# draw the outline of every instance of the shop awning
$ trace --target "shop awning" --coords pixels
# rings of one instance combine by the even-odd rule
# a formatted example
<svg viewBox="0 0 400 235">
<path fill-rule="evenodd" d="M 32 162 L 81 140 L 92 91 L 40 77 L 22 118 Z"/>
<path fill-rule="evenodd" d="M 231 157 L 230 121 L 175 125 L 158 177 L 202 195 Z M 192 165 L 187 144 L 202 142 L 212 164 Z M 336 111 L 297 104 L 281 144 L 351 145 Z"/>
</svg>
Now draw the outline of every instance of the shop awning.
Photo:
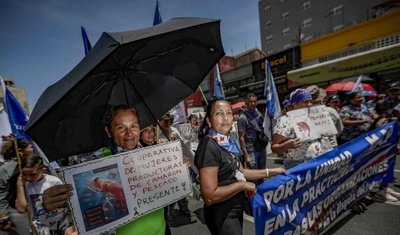
<svg viewBox="0 0 400 235">
<path fill-rule="evenodd" d="M 400 43 L 393 45 L 364 52 L 330 61 L 290 71 L 287 74 L 288 79 L 295 82 L 299 82 L 303 84 L 310 84 L 355 76 L 360 74 L 364 74 L 392 69 L 400 67 Z"/>
<path fill-rule="evenodd" d="M 244 104 L 245 106 L 245 102 L 244 101 L 240 101 L 240 102 L 235 103 L 231 105 L 231 106 L 233 110 L 241 108 Z"/>
</svg>

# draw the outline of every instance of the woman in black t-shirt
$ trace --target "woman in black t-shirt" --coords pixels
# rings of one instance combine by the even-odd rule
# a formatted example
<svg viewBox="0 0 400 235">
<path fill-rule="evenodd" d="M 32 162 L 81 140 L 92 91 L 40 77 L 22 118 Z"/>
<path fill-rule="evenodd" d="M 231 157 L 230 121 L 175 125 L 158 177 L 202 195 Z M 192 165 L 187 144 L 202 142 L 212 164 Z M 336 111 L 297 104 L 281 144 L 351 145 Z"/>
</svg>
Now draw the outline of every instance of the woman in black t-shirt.
<svg viewBox="0 0 400 235">
<path fill-rule="evenodd" d="M 233 119 L 233 113 L 230 103 L 225 100 L 215 100 L 209 104 L 202 126 L 199 133 L 200 142 L 195 155 L 195 164 L 199 171 L 200 185 L 204 202 L 204 216 L 207 227 L 213 235 L 219 234 L 242 235 L 243 215 L 244 204 L 247 197 L 253 197 L 256 192 L 256 185 L 252 182 L 248 182 L 245 180 L 255 180 L 272 176 L 282 173 L 286 173 L 285 169 L 280 167 L 278 168 L 255 170 L 249 169 L 244 169 L 238 157 L 239 149 L 233 141 L 229 139 L 229 133 L 232 127 Z"/>
</svg>

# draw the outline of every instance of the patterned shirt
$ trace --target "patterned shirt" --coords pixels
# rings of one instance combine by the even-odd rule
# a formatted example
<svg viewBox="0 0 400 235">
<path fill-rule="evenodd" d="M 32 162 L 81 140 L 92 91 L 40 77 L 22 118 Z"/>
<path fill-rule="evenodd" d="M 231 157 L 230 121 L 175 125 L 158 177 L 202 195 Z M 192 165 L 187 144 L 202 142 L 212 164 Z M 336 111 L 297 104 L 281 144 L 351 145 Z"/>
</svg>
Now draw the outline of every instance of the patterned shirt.
<svg viewBox="0 0 400 235">
<path fill-rule="evenodd" d="M 325 151 L 322 149 L 320 139 L 316 139 L 318 140 L 314 140 L 303 142 L 300 147 L 294 149 L 290 149 L 286 150 L 283 154 L 285 159 L 302 160 L 306 160 L 317 157 Z M 288 139 L 292 139 L 296 138 L 295 130 L 292 122 L 288 116 L 283 116 L 278 119 L 276 124 L 274 128 L 274 133 L 281 135 Z"/>
<path fill-rule="evenodd" d="M 346 140 L 351 140 L 369 131 L 373 119 L 371 114 L 367 107 L 363 105 L 361 106 L 355 106 L 351 104 L 350 104 L 343 106 L 339 114 L 341 118 L 347 118 L 352 121 L 357 120 L 363 120 L 367 119 L 371 120 L 371 122 L 365 123 L 359 125 L 348 127 L 344 127 L 343 131 L 340 137 L 341 139 Z"/>
</svg>

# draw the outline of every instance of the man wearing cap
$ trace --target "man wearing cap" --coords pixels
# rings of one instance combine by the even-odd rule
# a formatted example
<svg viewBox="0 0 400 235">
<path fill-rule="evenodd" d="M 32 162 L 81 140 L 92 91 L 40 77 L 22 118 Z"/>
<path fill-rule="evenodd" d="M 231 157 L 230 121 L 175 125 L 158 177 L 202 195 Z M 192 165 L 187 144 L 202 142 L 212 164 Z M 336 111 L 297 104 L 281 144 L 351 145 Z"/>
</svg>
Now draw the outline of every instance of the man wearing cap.
<svg viewBox="0 0 400 235">
<path fill-rule="evenodd" d="M 340 111 L 339 105 L 340 101 L 340 99 L 338 95 L 334 95 L 329 97 L 328 98 L 326 102 L 326 106 L 329 107 L 330 107 L 336 110 L 336 111 Z"/>
<path fill-rule="evenodd" d="M 400 96 L 399 98 L 400 92 L 400 81 L 396 81 L 389 84 L 387 88 L 387 94 L 386 98 L 378 101 L 375 107 L 375 111 L 380 117 L 381 118 L 392 118 L 393 116 L 392 112 L 394 107 L 398 104 L 400 103 Z"/>
<path fill-rule="evenodd" d="M 327 106 L 326 107 L 326 108 L 333 122 L 334 123 L 338 133 L 336 136 L 328 136 L 329 141 L 332 148 L 338 147 L 338 143 L 336 137 L 340 135 L 340 134 L 343 130 L 344 126 L 340 117 L 339 113 L 334 108 Z M 309 90 L 312 96 L 313 100 L 313 105 L 319 105 L 323 104 L 323 101 L 326 96 L 326 94 L 325 90 L 315 85 L 313 85 L 306 88 Z M 329 98 L 328 97 L 328 101 L 334 99 L 339 99 L 337 95 L 335 95 Z M 337 98 L 334 97 L 336 96 Z"/>
</svg>

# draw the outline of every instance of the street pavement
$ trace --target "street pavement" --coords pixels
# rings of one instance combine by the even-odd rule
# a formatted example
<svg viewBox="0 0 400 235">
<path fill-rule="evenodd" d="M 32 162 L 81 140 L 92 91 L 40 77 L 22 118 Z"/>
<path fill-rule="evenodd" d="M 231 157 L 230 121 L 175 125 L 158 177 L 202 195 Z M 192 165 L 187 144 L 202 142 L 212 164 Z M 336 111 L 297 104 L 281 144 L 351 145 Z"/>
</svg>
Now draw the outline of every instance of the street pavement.
<svg viewBox="0 0 400 235">
<path fill-rule="evenodd" d="M 367 206 L 367 210 L 359 214 L 354 213 L 349 210 L 345 212 L 323 231 L 319 233 L 322 235 L 349 235 L 389 235 L 400 234 L 400 202 L 377 202 L 371 201 Z M 193 197 L 189 197 L 189 207 L 196 216 L 193 218 L 197 220 L 197 222 L 192 224 L 171 228 L 172 235 L 211 235 L 204 223 L 202 210 L 203 202 L 195 200 Z M 245 218 L 243 228 L 243 235 L 250 235 L 255 234 L 254 223 L 253 218 L 245 214 Z M 275 167 L 282 166 L 280 159 L 269 153 L 267 160 L 267 167 L 271 168 Z M 395 177 L 400 180 L 400 164 L 397 164 L 395 168 Z M 390 185 L 392 188 L 400 192 L 400 183 Z"/>
</svg>

